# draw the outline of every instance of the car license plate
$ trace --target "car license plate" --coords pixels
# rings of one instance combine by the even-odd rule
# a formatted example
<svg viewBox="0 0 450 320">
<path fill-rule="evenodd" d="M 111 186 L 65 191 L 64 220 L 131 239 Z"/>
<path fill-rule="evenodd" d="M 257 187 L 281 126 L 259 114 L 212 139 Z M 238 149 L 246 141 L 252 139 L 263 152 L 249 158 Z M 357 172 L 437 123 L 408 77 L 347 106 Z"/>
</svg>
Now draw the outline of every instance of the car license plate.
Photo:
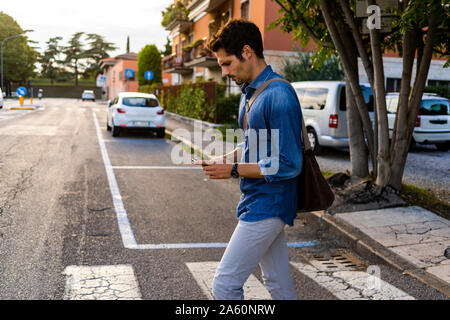
<svg viewBox="0 0 450 320">
<path fill-rule="evenodd" d="M 135 126 L 148 126 L 149 124 L 148 122 L 142 121 L 135 121 Z"/>
</svg>

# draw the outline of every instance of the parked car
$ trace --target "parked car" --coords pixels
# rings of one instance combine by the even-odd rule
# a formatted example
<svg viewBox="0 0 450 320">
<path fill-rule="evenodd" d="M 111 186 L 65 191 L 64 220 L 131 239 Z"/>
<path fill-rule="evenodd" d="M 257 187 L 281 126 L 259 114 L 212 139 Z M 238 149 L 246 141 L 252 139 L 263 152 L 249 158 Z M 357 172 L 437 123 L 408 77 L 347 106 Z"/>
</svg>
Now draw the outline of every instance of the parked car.
<svg viewBox="0 0 450 320">
<path fill-rule="evenodd" d="M 11 94 L 11 98 L 14 99 L 19 99 L 19 96 L 17 92 L 12 92 Z"/>
<path fill-rule="evenodd" d="M 3 102 L 4 96 L 2 91 L 0 87 L 0 109 L 3 108 Z"/>
<path fill-rule="evenodd" d="M 119 93 L 118 97 L 108 103 L 107 128 L 108 131 L 112 131 L 112 136 L 116 137 L 119 136 L 122 131 L 131 129 L 136 130 L 141 130 L 157 132 L 158 137 L 165 137 L 165 125 L 166 121 L 163 107 L 160 104 L 156 96 L 152 94 L 139 93 L 133 92 L 124 92 Z"/>
<path fill-rule="evenodd" d="M 349 143 L 346 114 L 346 105 L 345 82 L 341 81 L 305 81 L 301 82 L 294 82 L 292 85 L 296 91 L 300 102 L 304 119 L 312 149 L 317 154 L 321 152 L 323 147 L 335 147 L 337 148 L 348 147 Z M 365 101 L 368 106 L 369 115 L 373 122 L 373 116 L 374 102 L 372 90 L 368 84 L 360 84 Z"/>
<path fill-rule="evenodd" d="M 444 151 L 448 151 L 450 147 L 450 105 L 448 99 L 441 97 L 436 94 L 423 93 L 421 104 L 416 121 L 411 142 L 411 147 L 414 147 L 416 143 L 423 144 L 435 144 L 438 150 Z M 388 115 L 389 131 L 390 137 L 392 136 L 395 120 L 396 112 L 398 107 L 399 93 L 389 93 L 386 97 Z"/>
<path fill-rule="evenodd" d="M 95 101 L 95 95 L 93 91 L 94 90 L 84 90 L 82 94 L 82 101 L 89 100 Z"/>
</svg>

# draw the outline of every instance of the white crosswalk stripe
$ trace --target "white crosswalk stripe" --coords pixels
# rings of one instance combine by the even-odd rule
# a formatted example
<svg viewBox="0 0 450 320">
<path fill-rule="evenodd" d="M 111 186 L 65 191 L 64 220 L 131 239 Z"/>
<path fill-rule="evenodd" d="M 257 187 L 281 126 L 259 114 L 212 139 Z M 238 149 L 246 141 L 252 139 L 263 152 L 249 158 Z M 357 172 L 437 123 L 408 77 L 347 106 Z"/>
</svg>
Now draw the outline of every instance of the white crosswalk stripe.
<svg viewBox="0 0 450 320">
<path fill-rule="evenodd" d="M 338 298 L 342 300 L 414 300 L 413 297 L 375 276 L 361 271 L 346 271 L 324 272 L 319 270 L 311 265 L 298 262 L 291 262 L 291 265 L 295 267 L 298 271 L 305 275 L 326 289 Z"/>
<path fill-rule="evenodd" d="M 213 300 L 213 295 L 212 291 L 214 274 L 219 262 L 194 262 L 190 263 L 186 263 L 187 266 L 205 295 L 210 299 Z M 245 300 L 268 300 L 272 298 L 269 293 L 262 283 L 253 275 L 251 275 L 247 281 L 244 285 L 244 294 Z"/>
</svg>

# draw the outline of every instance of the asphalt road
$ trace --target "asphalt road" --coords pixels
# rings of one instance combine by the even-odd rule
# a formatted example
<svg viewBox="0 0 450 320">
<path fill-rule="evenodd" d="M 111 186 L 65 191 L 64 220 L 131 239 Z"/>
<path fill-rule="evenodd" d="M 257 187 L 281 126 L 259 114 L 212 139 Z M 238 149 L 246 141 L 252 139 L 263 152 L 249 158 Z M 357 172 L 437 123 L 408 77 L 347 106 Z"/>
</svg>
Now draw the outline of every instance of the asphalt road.
<svg viewBox="0 0 450 320">
<path fill-rule="evenodd" d="M 204 289 L 188 267 L 189 263 L 206 262 L 219 262 L 224 250 L 222 244 L 228 241 L 236 225 L 235 208 L 240 196 L 238 182 L 234 180 L 213 181 L 206 179 L 201 170 L 189 168 L 175 168 L 170 158 L 176 143 L 146 134 L 130 133 L 114 139 L 106 129 L 106 105 L 67 99 L 43 99 L 41 109 L 14 113 L 0 109 L 0 299 L 44 299 L 57 300 L 69 298 L 67 274 L 69 266 L 81 267 L 127 265 L 133 269 L 140 298 L 149 300 L 208 299 Z M 297 219 L 295 227 L 286 228 L 288 243 L 297 244 L 289 249 L 291 262 L 307 264 L 310 255 L 331 256 L 338 249 L 350 250 L 328 235 L 318 234 L 316 230 Z M 408 276 L 400 274 L 392 267 L 357 256 L 365 268 L 375 264 L 379 268 L 381 279 L 415 299 L 446 299 L 440 293 Z M 342 295 L 333 294 L 331 290 L 304 272 L 300 272 L 293 263 L 291 270 L 299 299 L 339 299 Z M 261 281 L 261 273 L 257 268 L 253 275 Z M 109 161 L 112 167 L 105 166 L 105 160 Z"/>
</svg>

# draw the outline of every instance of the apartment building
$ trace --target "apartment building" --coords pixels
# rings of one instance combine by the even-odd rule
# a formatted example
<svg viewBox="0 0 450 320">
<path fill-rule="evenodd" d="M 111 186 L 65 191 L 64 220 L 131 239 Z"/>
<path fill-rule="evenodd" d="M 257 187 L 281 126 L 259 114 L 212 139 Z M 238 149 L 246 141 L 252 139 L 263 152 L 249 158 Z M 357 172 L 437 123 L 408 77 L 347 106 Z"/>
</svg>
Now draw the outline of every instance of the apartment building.
<svg viewBox="0 0 450 320">
<path fill-rule="evenodd" d="M 105 96 L 107 100 L 113 99 L 117 96 L 119 92 L 123 92 L 127 91 L 136 92 L 138 88 L 138 84 L 136 72 L 137 72 L 137 66 L 138 54 L 132 52 L 115 56 L 117 57 L 101 59 L 100 68 L 102 73 L 106 78 L 106 82 L 104 86 Z M 130 78 L 125 75 L 127 71 L 129 76 L 132 75 Z M 129 70 L 133 70 L 132 74 Z"/>
<path fill-rule="evenodd" d="M 205 80 L 222 81 L 221 71 L 213 54 L 206 49 L 206 44 L 211 35 L 218 31 L 220 27 L 233 18 L 245 18 L 255 23 L 261 31 L 264 45 L 264 53 L 267 63 L 271 65 L 276 72 L 281 72 L 284 58 L 295 55 L 296 53 L 292 36 L 282 32 L 277 28 L 270 31 L 266 29 L 278 16 L 278 6 L 273 0 L 187 0 L 181 1 L 175 0 L 170 17 L 168 13 L 163 19 L 163 26 L 170 32 L 169 37 L 172 42 L 172 55 L 163 58 L 163 79 L 167 74 L 171 74 L 171 80 L 165 80 L 165 84 L 178 84 L 189 80 L 194 81 L 200 77 Z M 312 43 L 303 50 L 308 51 L 314 50 L 316 46 Z"/>
<path fill-rule="evenodd" d="M 295 46 L 300 47 L 299 42 L 294 42 L 291 35 L 283 33 L 278 28 L 268 31 L 267 27 L 279 17 L 279 6 L 274 0 L 174 0 L 173 11 L 164 15 L 162 23 L 166 30 L 170 31 L 169 37 L 172 42 L 172 55 L 163 58 L 163 85 L 179 84 L 185 81 L 194 81 L 200 77 L 206 80 L 222 81 L 221 72 L 214 55 L 206 49 L 206 42 L 219 28 L 232 18 L 245 18 L 255 23 L 261 31 L 263 39 L 266 62 L 271 65 L 276 72 L 281 73 L 284 59 L 296 55 Z M 385 85 L 388 91 L 399 91 L 402 72 L 402 58 L 395 52 L 387 52 L 383 56 L 385 75 Z M 426 85 L 445 85 L 450 86 L 450 74 L 444 66 L 445 58 L 434 58 L 431 63 Z M 361 61 L 359 61 L 359 74 L 361 82 L 369 82 Z M 306 47 L 301 47 L 300 51 L 311 52 L 316 50 L 315 43 L 311 41 Z M 233 87 L 234 82 L 227 80 L 229 86 Z"/>
</svg>

